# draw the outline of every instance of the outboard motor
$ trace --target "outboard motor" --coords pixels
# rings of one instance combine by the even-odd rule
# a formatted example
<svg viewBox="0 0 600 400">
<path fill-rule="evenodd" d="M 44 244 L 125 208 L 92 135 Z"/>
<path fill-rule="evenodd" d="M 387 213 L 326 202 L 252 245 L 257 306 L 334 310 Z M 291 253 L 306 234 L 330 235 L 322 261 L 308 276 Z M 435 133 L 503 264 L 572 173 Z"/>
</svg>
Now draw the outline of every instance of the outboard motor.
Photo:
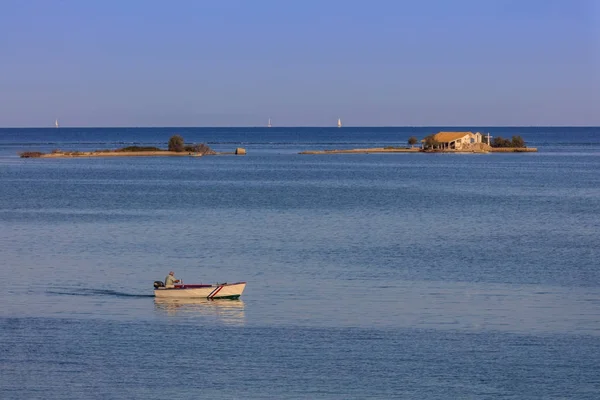
<svg viewBox="0 0 600 400">
<path fill-rule="evenodd" d="M 154 281 L 154 286 L 155 290 L 157 288 L 164 287 L 164 283 L 161 281 Z"/>
</svg>

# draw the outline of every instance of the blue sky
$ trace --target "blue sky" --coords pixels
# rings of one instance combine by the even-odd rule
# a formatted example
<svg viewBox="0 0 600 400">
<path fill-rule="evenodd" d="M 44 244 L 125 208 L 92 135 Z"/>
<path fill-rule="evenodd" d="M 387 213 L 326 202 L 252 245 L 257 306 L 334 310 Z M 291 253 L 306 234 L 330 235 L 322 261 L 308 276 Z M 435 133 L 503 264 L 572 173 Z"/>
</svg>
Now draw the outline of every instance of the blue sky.
<svg viewBox="0 0 600 400">
<path fill-rule="evenodd" d="M 63 126 L 262 126 L 271 116 L 274 126 L 334 126 L 340 116 L 346 126 L 514 125 L 600 125 L 600 0 L 468 0 L 438 1 L 366 0 L 362 1 L 314 0 L 212 0 L 114 0 L 92 1 L 68 0 L 1 0 L 0 5 L 0 127 L 52 126 L 57 117 Z"/>
</svg>

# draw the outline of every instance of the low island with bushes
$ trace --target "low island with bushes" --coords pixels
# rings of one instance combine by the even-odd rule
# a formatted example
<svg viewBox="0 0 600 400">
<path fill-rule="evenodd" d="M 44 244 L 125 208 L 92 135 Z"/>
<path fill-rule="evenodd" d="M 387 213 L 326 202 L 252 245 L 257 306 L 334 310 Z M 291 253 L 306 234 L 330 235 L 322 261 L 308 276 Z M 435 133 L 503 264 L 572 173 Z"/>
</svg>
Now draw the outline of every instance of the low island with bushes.
<svg viewBox="0 0 600 400">
<path fill-rule="evenodd" d="M 61 158 L 84 157 L 102 157 L 135 156 L 197 156 L 234 154 L 241 155 L 245 154 L 245 149 L 239 147 L 232 152 L 217 152 L 213 150 L 205 144 L 185 144 L 184 138 L 179 135 L 174 135 L 169 139 L 167 150 L 152 146 L 132 146 L 116 149 L 106 149 L 90 151 L 71 151 L 53 150 L 49 153 L 45 153 L 36 151 L 19 152 L 20 157 L 25 158 Z"/>
<path fill-rule="evenodd" d="M 415 136 L 411 136 L 407 141 L 408 146 L 392 146 L 372 148 L 342 149 L 320 150 L 303 151 L 299 154 L 358 154 L 381 153 L 486 153 L 501 152 L 505 153 L 510 152 L 514 153 L 533 152 L 537 152 L 537 148 L 531 148 L 526 146 L 524 139 L 520 136 L 516 135 L 509 139 L 505 139 L 499 136 L 491 139 L 490 135 L 483 135 L 478 132 L 438 132 L 440 133 L 428 135 L 420 141 L 420 148 L 415 146 L 419 141 Z"/>
</svg>

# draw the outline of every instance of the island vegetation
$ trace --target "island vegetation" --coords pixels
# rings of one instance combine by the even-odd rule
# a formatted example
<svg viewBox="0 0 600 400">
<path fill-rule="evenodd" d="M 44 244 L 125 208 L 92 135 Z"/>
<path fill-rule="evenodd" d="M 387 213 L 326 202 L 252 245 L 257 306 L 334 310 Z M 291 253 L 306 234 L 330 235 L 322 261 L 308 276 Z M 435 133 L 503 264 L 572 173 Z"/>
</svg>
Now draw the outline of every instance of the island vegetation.
<svg viewBox="0 0 600 400">
<path fill-rule="evenodd" d="M 525 142 L 521 136 L 512 136 L 512 139 L 505 139 L 500 136 L 493 138 L 490 144 L 492 148 L 527 148 Z"/>
<path fill-rule="evenodd" d="M 435 138 L 435 136 L 436 135 L 432 134 L 427 136 L 423 139 L 423 149 L 426 150 L 432 150 L 438 147 L 439 147 L 440 143 Z"/>
<path fill-rule="evenodd" d="M 502 152 L 536 152 L 537 148 L 528 148 L 524 140 L 521 136 L 515 135 L 510 139 L 505 139 L 499 136 L 491 140 L 486 136 L 479 133 L 465 132 L 438 132 L 440 133 L 427 135 L 420 141 L 421 145 L 419 148 L 414 146 L 420 142 L 415 136 L 410 136 L 407 141 L 410 147 L 390 146 L 379 148 L 370 148 L 327 150 L 318 150 L 304 151 L 299 154 L 341 154 L 352 153 L 356 154 L 381 153 L 411 153 L 415 152 L 432 153 L 479 153 Z"/>
<path fill-rule="evenodd" d="M 147 146 L 129 146 L 124 148 L 113 150 L 119 152 L 135 152 L 154 151 L 161 151 L 161 149 L 157 147 Z M 101 152 L 112 151 L 107 149 L 108 150 L 96 150 L 97 152 Z"/>
<path fill-rule="evenodd" d="M 185 148 L 185 143 L 183 138 L 179 135 L 174 135 L 169 139 L 168 144 L 168 149 L 169 151 L 178 152 L 183 152 Z"/>
<path fill-rule="evenodd" d="M 56 158 L 79 157 L 99 157 L 122 156 L 200 156 L 211 155 L 234 154 L 245 154 L 245 149 L 239 148 L 233 152 L 227 153 L 217 153 L 207 145 L 203 143 L 195 144 L 186 144 L 182 136 L 178 135 L 173 135 L 168 142 L 168 146 L 166 150 L 153 146 L 131 146 L 115 149 L 108 149 L 88 151 L 63 151 L 59 149 L 52 150 L 49 154 L 37 151 L 28 151 L 19 153 L 20 157 L 25 158 Z"/>
</svg>

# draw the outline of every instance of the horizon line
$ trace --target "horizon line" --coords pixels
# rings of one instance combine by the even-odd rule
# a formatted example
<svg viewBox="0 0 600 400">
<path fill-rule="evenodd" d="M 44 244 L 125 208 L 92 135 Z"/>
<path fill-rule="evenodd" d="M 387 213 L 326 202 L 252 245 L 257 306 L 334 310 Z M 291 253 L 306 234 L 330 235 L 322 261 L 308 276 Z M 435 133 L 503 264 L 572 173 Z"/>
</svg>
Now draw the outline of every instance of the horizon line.
<svg viewBox="0 0 600 400">
<path fill-rule="evenodd" d="M 45 125 L 43 126 L 14 126 L 0 127 L 0 129 L 48 129 L 52 130 L 63 129 L 155 129 L 186 129 L 190 128 L 209 129 L 215 129 L 260 128 L 268 129 L 291 128 L 329 128 L 333 129 L 356 128 L 449 128 L 474 128 L 478 127 L 485 128 L 600 128 L 600 125 L 375 125 L 347 125 L 340 127 L 328 125 L 324 126 L 310 125 L 306 125 L 274 126 L 270 127 L 262 125 L 252 125 L 244 126 L 240 125 L 230 126 L 195 126 L 191 125 L 173 126 L 62 126 L 58 127 Z"/>
</svg>

